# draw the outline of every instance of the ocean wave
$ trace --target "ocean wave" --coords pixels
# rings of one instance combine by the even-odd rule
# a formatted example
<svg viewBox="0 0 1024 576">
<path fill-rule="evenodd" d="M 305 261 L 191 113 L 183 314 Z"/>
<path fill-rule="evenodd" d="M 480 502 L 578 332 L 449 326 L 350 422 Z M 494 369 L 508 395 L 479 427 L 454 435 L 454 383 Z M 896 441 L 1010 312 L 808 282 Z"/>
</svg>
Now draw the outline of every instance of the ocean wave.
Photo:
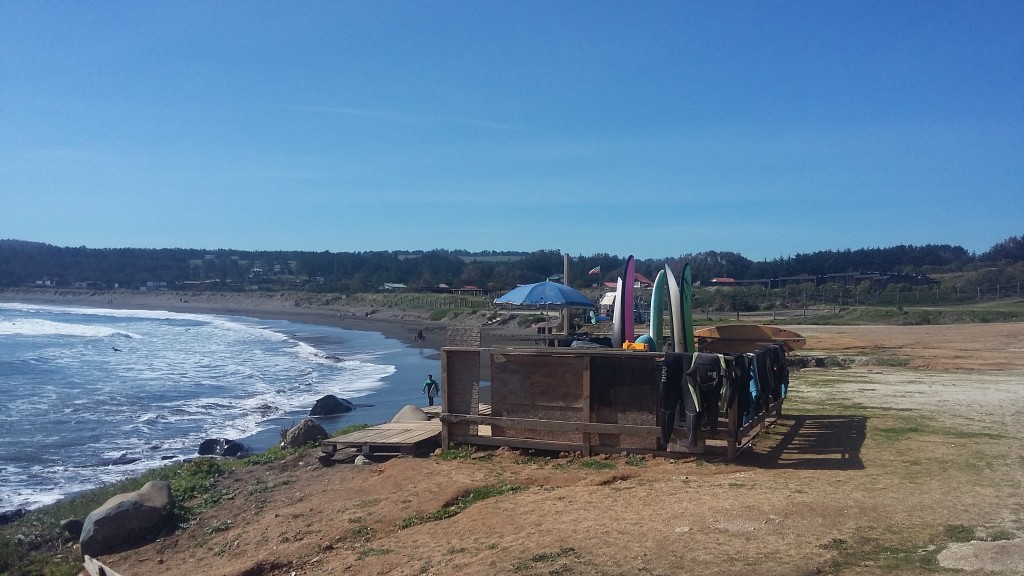
<svg viewBox="0 0 1024 576">
<path fill-rule="evenodd" d="M 23 319 L 13 320 L 4 318 L 0 320 L 0 335 L 11 336 L 66 336 L 92 338 L 99 338 L 112 336 L 131 339 L 138 338 L 138 335 L 115 328 L 106 326 L 58 322 L 44 319 Z"/>
<path fill-rule="evenodd" d="M 276 443 L 278 427 L 304 418 L 316 400 L 328 393 L 353 400 L 384 389 L 398 369 L 394 361 L 409 363 L 408 356 L 389 356 L 405 347 L 379 335 L 279 321 L 267 321 L 231 316 L 0 304 L 0 398 L 0 419 L 7 438 L 0 438 L 0 510 L 41 506 L 78 491 L 93 488 L 195 454 L 201 441 L 215 437 Z"/>
</svg>

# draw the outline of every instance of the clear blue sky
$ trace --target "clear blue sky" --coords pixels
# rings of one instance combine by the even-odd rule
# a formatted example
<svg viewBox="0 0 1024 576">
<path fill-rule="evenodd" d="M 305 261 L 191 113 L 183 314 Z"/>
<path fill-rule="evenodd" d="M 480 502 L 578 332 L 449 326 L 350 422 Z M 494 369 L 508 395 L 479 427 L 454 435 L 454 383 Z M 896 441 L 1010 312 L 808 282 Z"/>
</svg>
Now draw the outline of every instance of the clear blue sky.
<svg viewBox="0 0 1024 576">
<path fill-rule="evenodd" d="M 708 250 L 735 251 L 755 261 L 817 250 L 951 243 L 978 252 L 1024 231 L 1024 1 L 745 2 L 447 2 L 62 2 L 6 0 L 0 3 L 0 236 L 66 246 L 338 251 L 435 249 L 500 250 L 560 249 L 574 255 L 610 254 L 655 258 Z"/>
</svg>

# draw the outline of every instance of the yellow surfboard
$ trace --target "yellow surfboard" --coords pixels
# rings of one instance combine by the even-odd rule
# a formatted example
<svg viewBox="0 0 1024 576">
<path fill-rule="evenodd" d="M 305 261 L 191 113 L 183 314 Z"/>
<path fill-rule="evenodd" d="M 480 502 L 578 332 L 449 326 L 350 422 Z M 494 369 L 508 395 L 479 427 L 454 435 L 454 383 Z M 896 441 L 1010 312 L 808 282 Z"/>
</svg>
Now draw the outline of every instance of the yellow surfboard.
<svg viewBox="0 0 1024 576">
<path fill-rule="evenodd" d="M 695 331 L 694 335 L 699 351 L 718 353 L 741 353 L 752 352 L 766 345 L 782 341 L 788 353 L 803 348 L 806 343 L 806 339 L 798 333 L 787 329 L 768 325 L 721 325 L 723 326 L 707 327 Z"/>
</svg>

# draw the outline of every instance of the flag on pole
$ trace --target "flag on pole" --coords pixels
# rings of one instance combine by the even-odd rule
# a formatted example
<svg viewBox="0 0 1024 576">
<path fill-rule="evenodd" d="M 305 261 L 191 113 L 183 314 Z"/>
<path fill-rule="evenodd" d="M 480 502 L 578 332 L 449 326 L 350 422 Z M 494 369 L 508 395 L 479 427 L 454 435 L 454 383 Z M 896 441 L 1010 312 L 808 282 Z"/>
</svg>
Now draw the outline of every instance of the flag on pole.
<svg viewBox="0 0 1024 576">
<path fill-rule="evenodd" d="M 588 275 L 600 274 L 601 272 L 601 266 L 597 266 L 593 268 L 588 272 Z"/>
</svg>

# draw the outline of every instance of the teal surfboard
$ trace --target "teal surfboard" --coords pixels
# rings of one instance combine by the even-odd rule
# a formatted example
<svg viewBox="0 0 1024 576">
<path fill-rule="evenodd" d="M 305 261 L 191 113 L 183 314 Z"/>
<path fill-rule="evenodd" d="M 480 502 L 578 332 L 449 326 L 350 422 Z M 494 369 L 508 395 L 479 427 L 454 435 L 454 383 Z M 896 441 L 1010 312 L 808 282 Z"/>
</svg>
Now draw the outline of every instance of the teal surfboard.
<svg viewBox="0 0 1024 576">
<path fill-rule="evenodd" d="M 682 300 L 683 316 L 683 337 L 684 351 L 691 353 L 696 352 L 696 348 L 694 338 L 694 329 L 692 313 L 692 275 L 689 263 L 684 265 L 682 276 L 682 292 L 681 296 Z"/>
<path fill-rule="evenodd" d="M 650 307 L 649 334 L 654 342 L 654 347 L 651 351 L 658 351 L 662 348 L 662 344 L 664 337 L 664 312 L 663 301 L 667 287 L 667 282 L 666 275 L 664 270 L 660 270 L 655 279 L 652 291 Z"/>
<path fill-rule="evenodd" d="M 671 332 L 673 352 L 681 352 L 685 351 L 683 345 L 683 313 L 680 290 L 676 279 L 669 266 L 666 264 L 664 269 L 666 278 L 666 282 L 668 289 L 670 304 Z"/>
</svg>

